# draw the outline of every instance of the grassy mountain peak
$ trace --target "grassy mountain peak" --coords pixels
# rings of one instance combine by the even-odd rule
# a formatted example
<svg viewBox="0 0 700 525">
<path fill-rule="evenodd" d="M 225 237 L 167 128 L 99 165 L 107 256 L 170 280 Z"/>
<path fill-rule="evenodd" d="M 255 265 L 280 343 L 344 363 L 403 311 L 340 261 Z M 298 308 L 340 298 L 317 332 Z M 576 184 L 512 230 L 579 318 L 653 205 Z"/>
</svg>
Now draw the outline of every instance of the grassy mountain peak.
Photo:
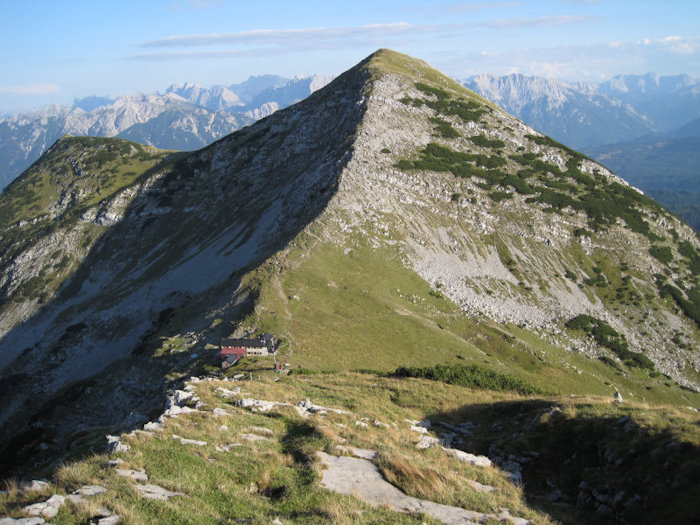
<svg viewBox="0 0 700 525">
<path fill-rule="evenodd" d="M 3 261 L 4 321 L 0 352 L 5 407 L 3 447 L 18 469 L 39 465 L 80 441 L 87 451 L 106 431 L 126 431 L 152 418 L 165 392 L 191 374 L 213 373 L 220 338 L 268 331 L 280 338 L 280 359 L 292 370 L 343 374 L 352 370 L 370 370 L 378 377 L 393 371 L 489 389 L 515 385 L 520 393 L 610 397 L 615 392 L 640 405 L 698 406 L 698 329 L 700 241 L 691 229 L 599 164 L 541 134 L 416 59 L 382 49 L 306 99 L 192 154 L 149 151 L 154 162 L 114 184 L 102 200 L 87 190 L 67 212 L 50 214 L 53 204 L 34 203 L 33 218 L 9 217 L 2 236 L 51 224 Z M 122 149 L 131 162 L 139 161 L 139 147 L 122 141 L 80 145 L 80 139 L 66 139 L 67 157 L 84 163 Z M 32 169 L 49 179 L 65 163 L 55 151 Z M 231 373 L 263 374 L 271 360 L 246 358 Z M 58 280 L 54 277 L 58 249 L 79 254 Z M 120 159 L 106 159 L 92 180 L 122 166 Z M 20 186 L 13 185 L 2 198 L 16 199 Z"/>
</svg>

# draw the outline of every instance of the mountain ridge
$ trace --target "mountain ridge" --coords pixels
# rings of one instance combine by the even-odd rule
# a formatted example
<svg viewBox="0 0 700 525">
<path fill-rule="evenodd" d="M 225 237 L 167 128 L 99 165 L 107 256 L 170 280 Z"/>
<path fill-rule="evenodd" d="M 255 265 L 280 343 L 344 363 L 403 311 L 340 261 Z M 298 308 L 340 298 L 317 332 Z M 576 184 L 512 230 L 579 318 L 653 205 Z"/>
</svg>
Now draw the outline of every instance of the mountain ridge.
<svg viewBox="0 0 700 525">
<path fill-rule="evenodd" d="M 579 148 L 634 138 L 657 129 L 654 123 L 627 103 L 612 99 L 607 93 L 600 93 L 594 85 L 568 82 L 518 74 L 500 76 L 483 74 L 472 77 L 462 82 L 465 86 L 498 103 L 508 112 L 520 118 L 531 126 L 572 146 Z"/>
<path fill-rule="evenodd" d="M 171 154 L 111 139 L 64 139 L 0 198 L 16 200 L 16 208 L 2 227 L 3 338 L 0 342 L 4 384 L 4 446 L 53 413 L 54 428 L 91 428 L 90 411 L 55 415 L 55 393 L 67 391 L 87 404 L 85 389 L 95 380 L 111 397 L 120 401 L 112 414 L 100 409 L 101 426 L 146 419 L 145 408 L 130 416 L 130 393 L 120 389 L 103 369 L 108 365 L 139 378 L 151 374 L 152 392 L 139 392 L 141 407 L 162 393 L 163 380 L 212 363 L 212 351 L 226 330 L 263 330 L 279 334 L 297 365 L 317 370 L 367 368 L 367 362 L 384 371 L 402 364 L 485 360 L 499 372 L 516 372 L 533 381 L 553 384 L 564 393 L 609 392 L 613 383 L 627 396 L 696 405 L 698 330 L 690 316 L 697 279 L 698 239 L 686 226 L 595 162 L 537 132 L 423 62 L 382 49 L 304 100 L 194 153 Z M 119 176 L 111 193 L 100 198 L 68 180 L 108 185 L 113 168 Z M 16 237 L 26 241 L 13 253 L 7 251 Z M 76 258 L 67 269 L 61 262 L 66 255 Z M 55 197 L 39 201 L 51 186 Z M 673 387 L 671 377 L 691 391 Z M 617 199 L 620 208 L 605 207 Z"/>
<path fill-rule="evenodd" d="M 51 105 L 34 112 L 14 114 L 0 120 L 0 156 L 8 166 L 0 167 L 0 185 L 5 186 L 33 162 L 60 136 L 68 134 L 127 138 L 165 149 L 198 149 L 254 121 L 303 98 L 329 81 L 331 77 L 312 76 L 289 79 L 272 75 L 251 78 L 239 84 L 206 88 L 193 84 L 173 84 L 163 93 L 137 93 L 116 97 L 89 97 L 77 100 L 70 106 Z"/>
</svg>

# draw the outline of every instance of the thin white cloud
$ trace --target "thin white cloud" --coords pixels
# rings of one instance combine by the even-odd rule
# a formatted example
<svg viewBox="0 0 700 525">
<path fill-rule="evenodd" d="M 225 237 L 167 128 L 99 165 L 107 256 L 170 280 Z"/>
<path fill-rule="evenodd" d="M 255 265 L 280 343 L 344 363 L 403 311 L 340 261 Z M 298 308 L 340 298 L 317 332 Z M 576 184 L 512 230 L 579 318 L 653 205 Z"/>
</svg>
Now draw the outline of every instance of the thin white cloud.
<svg viewBox="0 0 700 525">
<path fill-rule="evenodd" d="M 32 83 L 34 84 L 0 86 L 0 93 L 28 95 L 43 95 L 53 93 L 60 91 L 60 86 L 54 84 L 40 83 Z"/>
<path fill-rule="evenodd" d="M 146 61 L 165 61 L 236 57 L 253 57 L 274 56 L 279 54 L 322 49 L 327 50 L 338 50 L 351 48 L 386 47 L 394 47 L 412 44 L 418 37 L 428 35 L 433 39 L 457 32 L 461 34 L 468 26 L 464 24 L 415 25 L 404 22 L 395 23 L 373 24 L 358 26 L 280 29 L 258 29 L 235 33 L 219 34 L 208 34 L 173 36 L 145 42 L 139 45 L 145 52 L 130 55 L 131 59 Z"/>
<path fill-rule="evenodd" d="M 253 49 L 247 50 L 227 49 L 221 50 L 193 51 L 180 51 L 157 53 L 145 53 L 132 55 L 128 58 L 139 60 L 152 61 L 159 61 L 197 59 L 216 59 L 238 57 L 249 57 L 266 56 L 272 54 L 273 49 Z M 274 52 L 279 53 L 276 49 Z"/>
<path fill-rule="evenodd" d="M 547 27 L 567 25 L 592 22 L 600 20 L 600 17 L 592 16 L 556 15 L 558 16 L 527 17 L 523 17 L 495 20 L 486 24 L 489 27 L 497 29 L 516 29 L 530 27 Z"/>
<path fill-rule="evenodd" d="M 663 48 L 674 54 L 685 55 L 691 55 L 696 53 L 699 48 L 699 43 L 697 38 L 685 38 L 676 35 L 672 35 L 657 39 L 646 38 L 641 42 L 645 46 L 654 46 Z"/>
<path fill-rule="evenodd" d="M 260 29 L 233 33 L 217 34 L 205 34 L 173 36 L 145 42 L 140 47 L 148 48 L 159 47 L 186 47 L 243 44 L 285 44 L 298 42 L 311 39 L 317 40 L 355 37 L 385 36 L 418 31 L 423 32 L 436 30 L 436 26 L 417 26 L 403 22 L 331 28 L 326 27 L 276 30 Z"/>
</svg>

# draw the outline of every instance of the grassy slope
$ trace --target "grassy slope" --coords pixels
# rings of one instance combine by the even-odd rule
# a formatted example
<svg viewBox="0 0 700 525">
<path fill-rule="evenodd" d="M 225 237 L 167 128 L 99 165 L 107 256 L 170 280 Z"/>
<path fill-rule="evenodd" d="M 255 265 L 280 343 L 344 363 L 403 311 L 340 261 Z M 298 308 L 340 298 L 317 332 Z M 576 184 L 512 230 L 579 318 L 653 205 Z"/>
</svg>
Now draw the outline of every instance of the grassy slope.
<svg viewBox="0 0 700 525">
<path fill-rule="evenodd" d="M 539 205 L 545 205 L 545 211 L 560 215 L 566 220 L 575 215 L 573 209 L 582 211 L 590 229 L 580 229 L 603 247 L 588 255 L 575 240 L 560 251 L 565 260 L 551 255 L 551 251 L 537 252 L 534 246 L 523 246 L 520 236 L 501 232 L 502 239 L 494 243 L 504 264 L 509 260 L 508 268 L 526 290 L 534 285 L 546 291 L 551 280 L 560 278 L 561 265 L 575 269 L 573 278 L 594 304 L 600 300 L 614 317 L 642 340 L 653 341 L 654 348 L 665 347 L 668 340 L 684 348 L 695 346 L 698 340 L 697 314 L 688 314 L 689 324 L 671 334 L 667 318 L 655 312 L 676 309 L 672 299 L 661 294 L 650 273 L 628 270 L 628 265 L 639 268 L 649 265 L 629 250 L 628 243 L 614 231 L 615 222 L 628 224 L 626 234 L 641 239 L 641 251 L 646 252 L 646 243 L 671 251 L 671 260 L 665 263 L 664 273 L 674 278 L 692 303 L 693 289 L 700 286 L 697 261 L 700 251 L 693 249 L 692 259 L 684 256 L 678 232 L 669 227 L 659 228 L 660 217 L 670 218 L 657 203 L 600 175 L 589 176 L 579 171 L 582 155 L 546 137 L 526 135 L 528 145 L 514 151 L 498 149 L 505 143 L 484 149 L 490 160 L 506 163 L 502 168 L 493 170 L 474 168 L 472 161 L 455 162 L 465 151 L 457 130 L 450 129 L 458 139 L 437 141 L 447 158 L 420 151 L 418 160 L 401 159 L 395 166 L 402 170 L 430 176 L 432 172 L 452 172 L 456 177 L 483 178 L 480 188 L 499 190 L 487 194 L 495 202 L 495 196 L 517 199 L 521 192 L 533 211 Z M 407 77 L 422 92 L 420 99 L 401 99 L 405 103 L 435 104 L 440 108 L 441 97 L 450 102 L 466 102 L 491 111 L 497 108 L 422 62 L 394 52 L 383 50 L 374 55 L 370 68 L 375 74 L 394 73 Z M 532 159 L 523 154 L 535 143 L 568 160 L 566 171 L 541 161 L 541 151 Z M 509 256 L 506 244 L 532 255 L 523 267 Z M 521 207 L 507 222 L 526 226 L 527 220 L 544 221 L 542 214 L 526 218 Z M 489 206 L 486 198 L 487 209 L 496 215 L 505 214 L 499 206 Z M 653 337 L 660 326 L 667 335 L 666 339 Z M 486 116 L 495 131 L 503 123 Z M 436 114 L 452 115 L 451 110 L 444 107 Z M 604 279 L 592 282 L 601 269 Z M 693 382 L 696 375 L 691 372 L 685 376 Z M 552 266 L 541 265 L 539 261 L 550 261 Z M 451 150 L 455 143 L 459 152 Z M 471 145 L 470 153 L 477 151 Z M 462 198 L 458 192 L 453 197 Z"/>
<path fill-rule="evenodd" d="M 84 196 L 79 203 L 85 207 L 93 205 L 131 184 L 145 172 L 171 153 L 150 147 L 129 142 L 122 139 L 87 137 L 64 137 L 18 178 L 8 186 L 0 197 L 0 228 L 22 219 L 27 220 L 42 216 L 50 206 L 59 201 L 65 188 L 79 190 Z M 74 170 L 74 166 L 82 171 L 80 175 Z"/>
<path fill-rule="evenodd" d="M 326 371 L 368 369 L 388 371 L 402 365 L 421 366 L 476 363 L 500 372 L 516 376 L 543 390 L 570 394 L 612 395 L 616 388 L 626 397 L 649 402 L 699 406 L 698 394 L 682 390 L 663 376 L 652 378 L 645 372 L 623 367 L 622 371 L 578 353 L 572 353 L 547 342 L 538 335 L 516 326 L 502 326 L 488 321 L 467 318 L 455 304 L 432 289 L 412 271 L 405 268 L 398 255 L 388 248 L 371 248 L 358 239 L 352 249 L 316 240 L 302 234 L 286 256 L 288 267 L 281 275 L 264 279 L 256 312 L 244 323 L 283 337 L 282 351 L 292 366 Z"/>
<path fill-rule="evenodd" d="M 384 378 L 371 374 L 342 373 L 284 377 L 277 383 L 270 372 L 264 372 L 260 381 L 238 383 L 246 397 L 296 403 L 306 398 L 325 406 L 350 410 L 348 415 L 331 414 L 303 419 L 291 408 L 281 408 L 268 413 L 255 413 L 233 407 L 233 400 L 222 398 L 216 387 L 231 388 L 235 383 L 202 382 L 197 387 L 197 394 L 206 405 L 203 412 L 168 420 L 162 433 L 125 437 L 132 450 L 118 454 L 124 461 L 120 468 L 145 469 L 150 482 L 187 495 L 160 503 L 139 498 L 132 482 L 104 466 L 108 458 L 100 453 L 57 468 L 50 493 L 69 493 L 85 484 L 101 484 L 110 491 L 78 506 L 66 505 L 52 522 L 62 525 L 87 522 L 101 505 L 122 516 L 125 524 L 152 522 L 183 523 L 210 523 L 246 519 L 253 523 L 268 523 L 278 517 L 286 523 L 434 523 L 429 519 L 370 508 L 357 500 L 328 492 L 319 486 L 321 470 L 314 454 L 318 449 L 337 454 L 334 445 L 345 444 L 379 451 L 378 463 L 389 480 L 409 494 L 488 513 L 506 507 L 536 523 L 552 523 L 543 510 L 567 522 L 600 523 L 601 517 L 589 519 L 572 507 L 547 503 L 547 489 L 541 478 L 546 474 L 563 490 L 575 496 L 576 486 L 565 475 L 574 468 L 546 470 L 575 444 L 581 450 L 576 474 L 595 484 L 605 474 L 605 482 L 619 492 L 638 482 L 621 471 L 611 471 L 599 457 L 594 440 L 624 456 L 631 443 L 639 455 L 638 467 L 657 477 L 655 482 L 638 488 L 654 510 L 649 519 L 635 515 L 639 524 L 672 516 L 681 522 L 694 512 L 692 497 L 687 499 L 691 472 L 697 466 L 700 437 L 693 412 L 666 407 L 654 409 L 639 404 L 611 405 L 607 399 L 543 399 L 470 389 L 421 380 Z M 439 449 L 418 450 L 413 446 L 419 436 L 409 430 L 405 419 L 419 420 L 427 416 L 433 421 L 472 422 L 475 430 L 464 445 L 467 450 L 484 453 L 492 442 L 517 455 L 524 450 L 541 451 L 542 456 L 525 468 L 525 491 L 511 484 L 498 468 L 475 468 L 452 460 Z M 49 495 L 20 496 L 10 484 L 10 493 L 0 496 L 0 514 L 20 516 L 19 507 Z M 271 441 L 248 442 L 240 438 L 254 426 L 271 430 Z M 473 489 L 467 479 L 499 488 L 494 494 L 484 494 Z M 173 434 L 207 443 L 203 446 L 185 445 L 172 438 Z M 563 409 L 560 417 L 543 415 L 553 404 Z M 215 447 L 234 442 L 242 444 L 228 452 L 217 451 Z M 217 407 L 229 410 L 230 416 L 214 417 L 210 411 Z M 633 434 L 616 422 L 623 416 L 629 418 Z M 680 484 L 672 488 L 665 480 L 672 472 Z M 354 422 L 365 418 L 370 426 L 360 428 Z M 537 422 L 527 430 L 522 427 L 534 417 Z M 508 439 L 515 427 L 520 430 L 518 438 Z M 661 461 L 676 465 L 671 473 Z M 662 455 L 650 454 L 653 448 L 662 448 Z M 492 430 L 497 419 L 503 430 Z M 374 426 L 375 419 L 390 426 Z"/>
</svg>

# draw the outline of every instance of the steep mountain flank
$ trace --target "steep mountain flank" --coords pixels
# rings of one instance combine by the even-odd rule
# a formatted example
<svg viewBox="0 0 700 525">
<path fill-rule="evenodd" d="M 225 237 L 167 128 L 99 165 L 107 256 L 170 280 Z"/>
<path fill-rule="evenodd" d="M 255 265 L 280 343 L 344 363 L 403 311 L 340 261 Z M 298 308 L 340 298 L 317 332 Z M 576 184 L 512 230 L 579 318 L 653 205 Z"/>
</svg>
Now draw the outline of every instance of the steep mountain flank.
<svg viewBox="0 0 700 525">
<path fill-rule="evenodd" d="M 244 271 L 266 259 L 289 240 L 322 210 L 337 184 L 338 175 L 348 157 L 357 123 L 363 114 L 362 98 L 366 72 L 356 67 L 319 94 L 290 110 L 280 112 L 193 155 L 167 157 L 163 162 L 142 166 L 136 174 L 129 169 L 132 155 L 138 157 L 145 147 L 106 139 L 63 139 L 34 167 L 17 180 L 1 198 L 15 206 L 4 219 L 3 241 L 3 337 L 0 349 L 4 378 L 14 387 L 3 392 L 3 429 L 14 428 L 6 422 L 15 413 L 31 414 L 43 401 L 41 394 L 52 393 L 68 383 L 92 375 L 117 360 L 147 351 L 146 337 L 167 322 L 175 309 L 200 301 L 202 310 L 196 318 L 178 319 L 181 328 L 202 330 L 210 321 L 207 313 L 219 307 L 246 308 L 246 289 L 235 295 Z M 36 200 L 49 190 L 62 196 L 46 203 Z M 116 184 L 118 191 L 97 193 L 99 187 Z M 119 184 L 113 182 L 123 168 L 129 172 Z M 103 414 L 118 422 L 125 414 Z M 83 198 L 81 188 L 95 189 Z M 25 245 L 14 244 L 15 239 L 24 239 Z M 61 262 L 68 256 L 70 268 Z M 63 282 L 57 296 L 52 293 Z"/>
<path fill-rule="evenodd" d="M 675 306 L 662 291 L 665 282 L 683 285 L 682 301 L 692 302 L 698 291 L 698 238 L 694 232 L 602 166 L 536 132 L 425 65 L 382 52 L 373 60 L 374 76 L 366 114 L 359 129 L 352 159 L 341 178 L 340 190 L 329 206 L 329 237 L 349 239 L 360 231 L 374 244 L 390 248 L 439 292 L 448 296 L 467 314 L 481 315 L 500 322 L 558 332 L 568 320 L 585 313 L 608 322 L 627 339 L 630 348 L 651 357 L 664 372 L 678 374 L 690 361 L 697 370 L 698 354 L 690 351 L 698 337 L 697 312 L 689 303 L 686 315 L 673 313 Z M 586 345 L 565 342 L 566 335 L 559 342 L 582 350 Z M 683 344 L 671 347 L 668 342 L 674 337 Z"/>
<path fill-rule="evenodd" d="M 207 88 L 188 83 L 171 85 L 164 93 L 126 95 L 118 98 L 92 96 L 77 100 L 70 106 L 49 106 L 38 111 L 11 115 L 0 119 L 0 190 L 29 166 L 59 138 L 65 134 L 105 137 L 118 137 L 163 149 L 194 150 L 205 146 L 252 122 L 305 98 L 331 81 L 332 77 L 318 75 L 291 79 L 270 75 L 251 78 L 240 84 Z"/>
<path fill-rule="evenodd" d="M 3 339 L 0 343 L 6 449 L 36 459 L 40 449 L 64 447 L 98 427 L 120 428 L 144 421 L 166 385 L 216 362 L 214 348 L 229 332 L 269 331 L 281 337 L 281 358 L 308 370 L 393 369 L 401 365 L 484 363 L 492 373 L 510 374 L 541 392 L 611 395 L 615 389 L 638 400 L 697 406 L 700 332 L 698 328 L 700 244 L 694 231 L 599 164 L 539 133 L 420 61 L 382 49 L 309 98 L 192 154 L 168 154 L 121 141 L 63 139 L 1 197 L 13 203 L 2 224 Z M 123 388 L 124 377 L 139 388 Z M 60 267 L 67 254 L 72 265 Z"/>
</svg>

